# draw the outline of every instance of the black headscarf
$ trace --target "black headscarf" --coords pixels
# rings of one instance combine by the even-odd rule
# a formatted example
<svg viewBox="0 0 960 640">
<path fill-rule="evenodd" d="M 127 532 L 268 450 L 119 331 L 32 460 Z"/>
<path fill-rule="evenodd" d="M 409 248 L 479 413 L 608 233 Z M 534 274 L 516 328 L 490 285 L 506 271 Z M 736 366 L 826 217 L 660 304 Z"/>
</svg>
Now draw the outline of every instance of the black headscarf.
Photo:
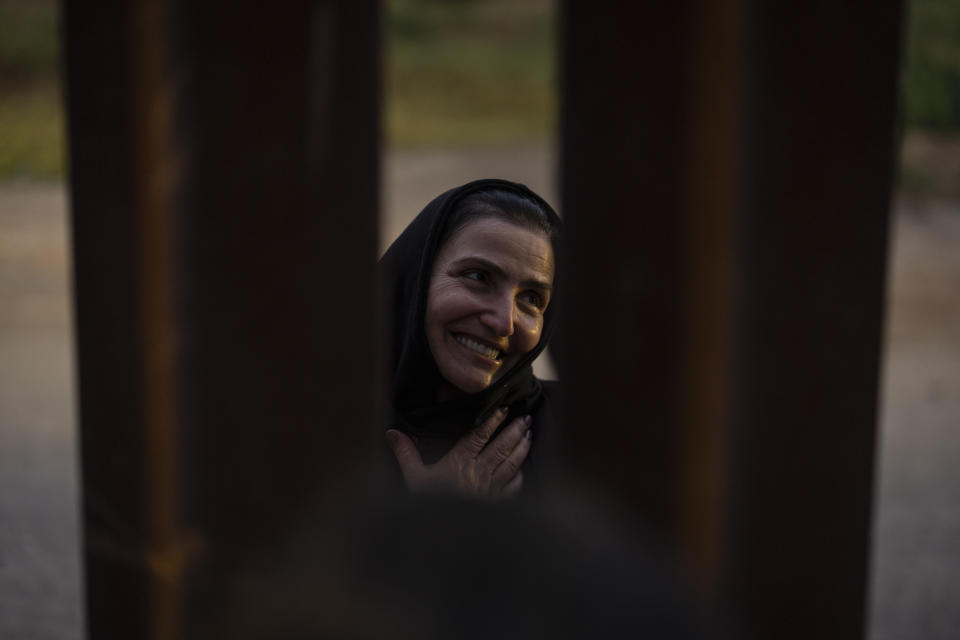
<svg viewBox="0 0 960 640">
<path fill-rule="evenodd" d="M 539 343 L 508 371 L 482 392 L 437 403 L 436 394 L 442 379 L 427 342 L 424 321 L 431 274 L 451 213 L 463 198 L 477 192 L 494 189 L 512 192 L 538 203 L 557 230 L 561 225 L 559 217 L 545 201 L 523 185 L 499 179 L 485 179 L 471 182 L 443 193 L 428 204 L 393 243 L 379 262 L 379 275 L 384 289 L 386 330 L 391 345 L 393 426 L 417 438 L 424 461 L 439 457 L 464 433 L 499 406 L 510 406 L 510 413 L 503 425 L 515 416 L 533 413 L 541 401 L 542 388 L 532 371 L 532 362 L 546 346 L 553 331 L 558 277 L 555 272 L 552 300 L 544 315 L 544 322 Z M 556 263 L 559 263 L 557 239 L 551 238 Z"/>
</svg>

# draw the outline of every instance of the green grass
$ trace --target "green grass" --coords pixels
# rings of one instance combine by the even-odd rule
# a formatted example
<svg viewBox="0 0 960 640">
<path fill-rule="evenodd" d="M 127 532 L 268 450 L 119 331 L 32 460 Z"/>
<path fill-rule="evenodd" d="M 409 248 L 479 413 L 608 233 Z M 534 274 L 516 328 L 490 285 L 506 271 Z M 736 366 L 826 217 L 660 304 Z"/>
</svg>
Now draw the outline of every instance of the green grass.
<svg viewBox="0 0 960 640">
<path fill-rule="evenodd" d="M 387 145 L 407 146 L 506 144 L 547 138 L 552 135 L 556 117 L 553 4 L 550 0 L 390 0 L 385 8 L 385 121 Z M 51 0 L 0 0 L 0 178 L 55 179 L 64 176 L 64 119 L 59 96 L 57 21 L 57 3 Z"/>
<path fill-rule="evenodd" d="M 956 0 L 911 0 L 906 6 L 908 17 L 901 84 L 903 115 L 906 127 L 945 132 L 960 132 L 960 3 Z"/>
<path fill-rule="evenodd" d="M 56 3 L 50 0 L 0 0 L 0 178 L 61 179 L 64 172 L 64 121 L 59 90 L 57 24 Z"/>
<path fill-rule="evenodd" d="M 405 147 L 507 144 L 545 139 L 552 135 L 556 124 L 556 84 L 554 0 L 388 0 L 385 6 L 385 114 L 386 144 Z M 60 103 L 58 70 L 57 3 L 53 0 L 0 0 L 0 178 L 56 179 L 64 176 L 64 119 Z M 904 127 L 908 130 L 921 129 L 951 138 L 960 132 L 960 3 L 956 0 L 910 0 L 906 8 L 909 20 L 905 34 L 902 82 Z M 945 181 L 925 175 L 930 169 L 910 161 L 902 180 L 906 187 L 923 191 Z"/>
<path fill-rule="evenodd" d="M 0 169 L 1 178 L 58 179 L 64 175 L 64 151 L 63 119 L 57 85 L 49 83 L 37 83 L 29 87 L 0 96 Z"/>
<path fill-rule="evenodd" d="M 556 122 L 555 39 L 552 4 L 544 0 L 467 0 L 440 2 L 433 0 L 394 0 L 387 5 L 386 82 L 385 122 L 387 143 L 394 146 L 478 145 L 503 144 L 548 138 L 552 133 Z"/>
<path fill-rule="evenodd" d="M 56 37 L 57 18 L 56 3 L 49 0 L 20 1 L 0 0 L 0 89 L 31 82 L 37 78 L 56 76 L 58 64 L 58 45 Z"/>
</svg>

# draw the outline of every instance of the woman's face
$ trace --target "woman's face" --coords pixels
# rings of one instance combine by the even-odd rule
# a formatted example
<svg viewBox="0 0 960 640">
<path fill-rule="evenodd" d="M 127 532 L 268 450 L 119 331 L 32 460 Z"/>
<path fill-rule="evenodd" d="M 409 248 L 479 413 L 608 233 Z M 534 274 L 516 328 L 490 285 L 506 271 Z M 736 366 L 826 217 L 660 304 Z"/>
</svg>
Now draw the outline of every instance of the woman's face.
<svg viewBox="0 0 960 640">
<path fill-rule="evenodd" d="M 544 312 L 549 304 L 554 273 L 554 257 L 550 242 L 546 234 L 497 218 L 480 218 L 471 222 L 451 236 L 441 248 L 434 263 L 430 282 L 425 319 L 425 330 L 431 352 L 444 380 L 455 388 L 467 393 L 476 393 L 485 389 L 538 344 L 543 327 Z"/>
</svg>

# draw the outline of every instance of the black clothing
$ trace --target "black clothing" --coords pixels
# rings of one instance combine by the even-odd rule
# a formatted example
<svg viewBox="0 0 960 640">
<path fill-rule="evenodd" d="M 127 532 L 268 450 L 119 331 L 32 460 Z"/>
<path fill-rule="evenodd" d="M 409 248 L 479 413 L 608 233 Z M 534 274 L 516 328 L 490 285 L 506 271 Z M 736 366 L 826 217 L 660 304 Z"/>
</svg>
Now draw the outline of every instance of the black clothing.
<svg viewBox="0 0 960 640">
<path fill-rule="evenodd" d="M 432 463 L 447 452 L 461 436 L 500 406 L 510 406 L 510 412 L 503 425 L 519 415 L 534 414 L 534 433 L 538 433 L 538 419 L 543 398 L 543 385 L 533 374 L 531 363 L 547 344 L 555 322 L 557 279 L 555 274 L 552 301 L 544 314 L 544 324 L 539 343 L 510 370 L 483 391 L 444 402 L 436 402 L 436 395 L 442 379 L 428 346 L 424 324 L 427 296 L 434 261 L 438 253 L 446 225 L 456 205 L 462 198 L 479 191 L 497 189 L 515 193 L 538 204 L 559 230 L 561 221 L 547 203 L 523 185 L 502 180 L 488 179 L 475 181 L 443 193 L 427 205 L 390 247 L 379 262 L 379 273 L 386 303 L 384 330 L 392 347 L 390 363 L 393 375 L 392 419 L 389 427 L 401 430 L 414 438 L 425 463 Z M 553 251 L 556 257 L 559 249 L 554 241 Z"/>
</svg>

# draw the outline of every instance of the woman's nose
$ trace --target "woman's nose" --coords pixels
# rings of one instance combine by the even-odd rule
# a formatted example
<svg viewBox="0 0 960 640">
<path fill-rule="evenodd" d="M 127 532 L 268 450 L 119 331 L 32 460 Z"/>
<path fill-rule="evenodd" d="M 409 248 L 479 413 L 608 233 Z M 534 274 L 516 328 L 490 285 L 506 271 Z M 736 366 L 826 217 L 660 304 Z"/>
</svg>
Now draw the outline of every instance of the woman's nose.
<svg viewBox="0 0 960 640">
<path fill-rule="evenodd" d="M 513 299 L 505 297 L 492 302 L 488 308 L 481 316 L 481 320 L 499 337 L 509 336 L 513 335 L 515 328 L 515 316 L 517 311 Z"/>
</svg>

